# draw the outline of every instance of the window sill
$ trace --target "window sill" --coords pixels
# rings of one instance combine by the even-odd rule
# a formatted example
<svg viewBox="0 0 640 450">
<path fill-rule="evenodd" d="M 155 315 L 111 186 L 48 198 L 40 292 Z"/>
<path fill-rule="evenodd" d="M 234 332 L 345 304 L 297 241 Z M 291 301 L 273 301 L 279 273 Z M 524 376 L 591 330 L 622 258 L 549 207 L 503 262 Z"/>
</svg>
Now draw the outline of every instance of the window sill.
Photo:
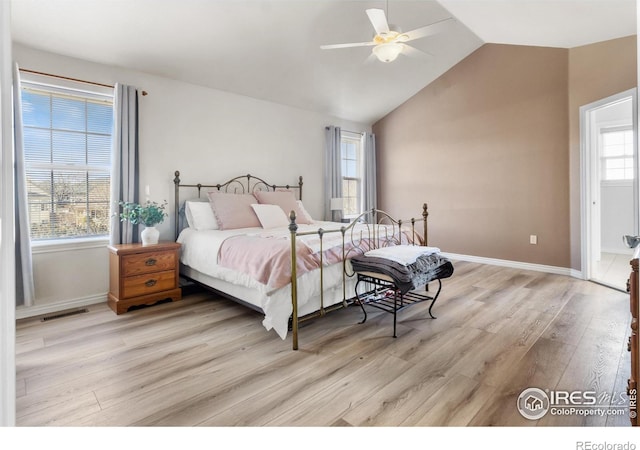
<svg viewBox="0 0 640 450">
<path fill-rule="evenodd" d="M 70 239 L 47 240 L 39 241 L 32 241 L 32 254 L 80 250 L 106 247 L 109 243 L 109 236 L 101 236 L 99 237 L 94 237 Z"/>
</svg>

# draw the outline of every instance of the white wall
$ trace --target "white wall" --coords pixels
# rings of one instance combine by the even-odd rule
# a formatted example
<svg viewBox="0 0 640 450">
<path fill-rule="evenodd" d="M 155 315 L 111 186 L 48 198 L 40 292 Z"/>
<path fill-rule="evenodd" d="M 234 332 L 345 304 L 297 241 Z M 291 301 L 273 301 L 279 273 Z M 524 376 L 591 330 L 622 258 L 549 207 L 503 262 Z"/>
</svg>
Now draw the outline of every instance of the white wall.
<svg viewBox="0 0 640 450">
<path fill-rule="evenodd" d="M 221 183 L 232 177 L 249 173 L 276 184 L 295 184 L 301 174 L 304 179 L 303 199 L 306 207 L 313 216 L 321 217 L 323 197 L 323 171 L 324 127 L 332 124 L 356 131 L 370 130 L 369 126 L 342 120 L 325 115 L 156 76 L 39 51 L 15 44 L 14 59 L 23 68 L 108 84 L 120 83 L 133 85 L 149 93 L 139 98 L 140 122 L 140 198 L 145 200 L 145 188 L 149 185 L 150 199 L 157 201 L 167 200 L 171 208 L 169 220 L 160 225 L 161 239 L 173 239 L 173 221 L 174 171 L 180 170 L 183 183 Z M 107 253 L 103 244 L 96 248 L 55 252 L 50 248 L 34 250 L 34 272 L 36 287 L 36 307 L 27 312 L 18 310 L 19 316 L 47 312 L 62 305 L 66 307 L 96 302 L 97 297 L 105 298 L 108 287 Z"/>
<path fill-rule="evenodd" d="M 17 318 L 43 314 L 106 301 L 106 295 L 108 291 L 109 275 L 107 240 L 101 240 L 96 242 L 86 243 L 79 245 L 49 246 L 33 246 L 33 262 L 35 293 L 35 303 L 31 308 L 19 307 L 17 311 Z"/>
<path fill-rule="evenodd" d="M 617 253 L 626 255 L 630 254 L 629 248 L 624 245 L 622 239 L 623 235 L 634 234 L 633 205 L 633 183 L 621 184 L 607 184 L 603 183 L 601 187 L 601 251 L 607 253 Z"/>
<path fill-rule="evenodd" d="M 0 426 L 15 426 L 16 385 L 15 362 L 15 285 L 13 231 L 13 182 L 12 145 L 11 62 L 10 3 L 2 1 L 0 5 L 0 140 L 1 144 L 0 161 L 0 316 Z"/>
</svg>

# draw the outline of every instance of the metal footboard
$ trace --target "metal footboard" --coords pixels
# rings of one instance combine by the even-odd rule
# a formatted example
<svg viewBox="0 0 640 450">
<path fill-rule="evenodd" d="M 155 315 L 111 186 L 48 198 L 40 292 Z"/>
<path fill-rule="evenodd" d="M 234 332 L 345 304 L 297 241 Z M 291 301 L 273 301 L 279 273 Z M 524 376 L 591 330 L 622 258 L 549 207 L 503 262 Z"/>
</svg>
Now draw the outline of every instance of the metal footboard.
<svg viewBox="0 0 640 450">
<path fill-rule="evenodd" d="M 291 321 L 292 343 L 293 350 L 297 350 L 299 346 L 299 325 L 302 320 L 326 315 L 327 312 L 345 307 L 352 303 L 359 303 L 357 295 L 347 299 L 347 279 L 355 276 L 348 263 L 349 259 L 354 256 L 376 248 L 405 243 L 416 245 L 427 245 L 428 239 L 428 230 L 427 226 L 428 208 L 425 202 L 422 209 L 422 218 L 418 219 L 412 218 L 406 221 L 393 219 L 386 211 L 375 209 L 364 212 L 347 225 L 335 229 L 327 230 L 320 228 L 313 231 L 298 232 L 295 212 L 291 210 L 289 228 L 291 244 L 291 299 L 293 308 Z M 297 244 L 298 238 L 314 235 L 319 237 L 320 277 L 320 307 L 315 313 L 299 318 L 298 297 L 297 252 Z M 342 284 L 343 298 L 341 303 L 326 307 L 324 300 L 324 236 L 337 233 L 341 233 L 342 271 Z M 423 223 L 422 235 L 416 232 L 416 224 Z"/>
</svg>

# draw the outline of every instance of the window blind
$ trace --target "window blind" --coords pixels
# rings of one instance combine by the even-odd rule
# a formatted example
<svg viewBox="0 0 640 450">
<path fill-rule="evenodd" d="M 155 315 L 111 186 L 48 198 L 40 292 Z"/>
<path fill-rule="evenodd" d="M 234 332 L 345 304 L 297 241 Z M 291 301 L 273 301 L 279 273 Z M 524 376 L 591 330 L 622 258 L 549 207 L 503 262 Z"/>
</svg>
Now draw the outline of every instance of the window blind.
<svg viewBox="0 0 640 450">
<path fill-rule="evenodd" d="M 109 96 L 28 83 L 23 83 L 22 100 L 25 163 L 27 175 L 29 216 L 32 240 L 109 235 L 109 222 L 111 151 L 113 120 L 113 99 Z"/>
</svg>

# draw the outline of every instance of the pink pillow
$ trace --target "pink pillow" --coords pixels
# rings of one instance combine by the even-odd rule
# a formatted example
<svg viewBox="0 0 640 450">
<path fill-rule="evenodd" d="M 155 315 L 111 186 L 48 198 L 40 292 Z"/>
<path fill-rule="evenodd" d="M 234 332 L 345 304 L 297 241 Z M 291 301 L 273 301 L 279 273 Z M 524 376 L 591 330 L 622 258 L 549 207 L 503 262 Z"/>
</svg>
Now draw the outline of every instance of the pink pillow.
<svg viewBox="0 0 640 450">
<path fill-rule="evenodd" d="M 256 191 L 254 194 L 260 204 L 269 204 L 278 205 L 285 213 L 288 218 L 291 211 L 295 211 L 296 217 L 296 223 L 301 224 L 310 224 L 311 222 L 305 215 L 298 205 L 297 200 L 293 192 L 289 191 Z"/>
<path fill-rule="evenodd" d="M 213 191 L 208 193 L 208 197 L 220 229 L 224 230 L 241 228 L 262 227 L 251 205 L 256 203 L 256 198 L 250 194 L 233 194 Z"/>
</svg>

